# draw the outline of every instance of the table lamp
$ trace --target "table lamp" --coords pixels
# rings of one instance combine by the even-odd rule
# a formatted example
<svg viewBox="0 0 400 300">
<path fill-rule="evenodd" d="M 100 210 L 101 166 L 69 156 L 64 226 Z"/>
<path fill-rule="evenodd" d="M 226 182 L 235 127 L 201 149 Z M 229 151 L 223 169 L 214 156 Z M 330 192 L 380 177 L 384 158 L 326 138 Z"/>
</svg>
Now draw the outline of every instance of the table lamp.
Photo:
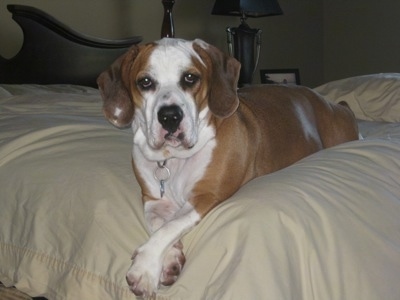
<svg viewBox="0 0 400 300">
<path fill-rule="evenodd" d="M 235 57 L 241 64 L 241 68 L 239 80 L 239 87 L 252 84 L 252 81 L 254 72 L 257 67 L 260 54 L 261 44 L 261 29 L 252 29 L 246 22 L 247 17 L 261 17 L 278 15 L 282 15 L 283 13 L 280 6 L 276 0 L 216 0 L 212 11 L 212 15 L 240 16 L 241 20 L 241 24 L 237 27 L 229 27 L 226 29 L 227 33 L 228 48 L 230 55 Z"/>
</svg>

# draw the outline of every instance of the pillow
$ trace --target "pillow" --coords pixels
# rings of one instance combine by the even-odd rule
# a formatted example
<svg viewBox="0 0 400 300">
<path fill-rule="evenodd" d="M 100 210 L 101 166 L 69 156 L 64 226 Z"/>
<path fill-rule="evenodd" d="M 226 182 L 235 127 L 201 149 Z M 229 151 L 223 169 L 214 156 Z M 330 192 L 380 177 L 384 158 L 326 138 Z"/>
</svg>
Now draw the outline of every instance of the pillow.
<svg viewBox="0 0 400 300">
<path fill-rule="evenodd" d="M 383 73 L 381 74 L 374 74 L 355 77 L 329 82 L 314 89 L 329 100 L 337 103 L 344 100 L 348 103 L 355 114 L 357 119 L 373 121 L 400 122 L 400 73 Z"/>
</svg>

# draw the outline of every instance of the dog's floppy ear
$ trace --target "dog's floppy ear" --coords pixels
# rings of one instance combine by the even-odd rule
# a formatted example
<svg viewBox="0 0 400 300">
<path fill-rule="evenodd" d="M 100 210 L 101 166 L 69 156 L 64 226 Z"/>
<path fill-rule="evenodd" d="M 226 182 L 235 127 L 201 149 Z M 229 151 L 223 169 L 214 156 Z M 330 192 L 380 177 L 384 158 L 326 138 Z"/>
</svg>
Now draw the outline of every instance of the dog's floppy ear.
<svg viewBox="0 0 400 300">
<path fill-rule="evenodd" d="M 193 47 L 203 60 L 206 61 L 207 67 L 211 66 L 211 71 L 209 75 L 210 92 L 209 96 L 208 105 L 212 113 L 217 116 L 223 118 L 228 117 L 234 113 L 239 105 L 239 101 L 237 93 L 237 87 L 240 70 L 240 63 L 234 58 L 225 54 L 219 49 L 200 40 L 196 40 Z"/>
<path fill-rule="evenodd" d="M 106 118 L 115 126 L 119 128 L 123 128 L 129 126 L 133 120 L 134 110 L 134 105 L 129 93 L 129 84 L 128 79 L 129 75 L 129 71 L 135 59 L 139 52 L 139 46 L 133 45 L 125 54 L 121 56 L 111 65 L 109 69 L 101 73 L 97 79 L 97 81 L 103 101 L 103 112 Z"/>
</svg>

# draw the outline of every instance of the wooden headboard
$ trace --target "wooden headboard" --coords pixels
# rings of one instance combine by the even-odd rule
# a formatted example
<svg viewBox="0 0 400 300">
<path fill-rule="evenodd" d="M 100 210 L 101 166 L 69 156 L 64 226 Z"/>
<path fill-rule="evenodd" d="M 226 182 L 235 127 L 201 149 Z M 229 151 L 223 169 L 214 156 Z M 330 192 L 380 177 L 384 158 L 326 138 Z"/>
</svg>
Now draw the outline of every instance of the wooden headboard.
<svg viewBox="0 0 400 300">
<path fill-rule="evenodd" d="M 8 10 L 12 13 L 12 17 L 19 25 L 23 32 L 24 38 L 21 50 L 12 59 L 6 59 L 0 56 L 0 83 L 13 84 L 29 83 L 42 84 L 76 84 L 96 87 L 96 77 L 104 70 L 119 56 L 127 51 L 129 47 L 142 41 L 142 37 L 138 36 L 125 39 L 115 40 L 104 39 L 87 36 L 79 33 L 42 11 L 33 7 L 18 5 L 7 5 Z"/>
</svg>

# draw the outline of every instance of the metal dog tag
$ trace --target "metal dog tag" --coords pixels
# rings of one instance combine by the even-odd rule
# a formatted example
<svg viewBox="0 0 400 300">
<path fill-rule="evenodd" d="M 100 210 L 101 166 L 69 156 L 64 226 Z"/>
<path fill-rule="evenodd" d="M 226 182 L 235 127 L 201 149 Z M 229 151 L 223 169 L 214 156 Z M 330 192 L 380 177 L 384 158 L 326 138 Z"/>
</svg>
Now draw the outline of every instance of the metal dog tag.
<svg viewBox="0 0 400 300">
<path fill-rule="evenodd" d="M 170 171 L 166 166 L 166 161 L 162 162 L 157 162 L 157 166 L 154 171 L 154 178 L 159 181 L 160 193 L 160 198 L 162 198 L 165 193 L 165 183 L 170 177 Z"/>
<path fill-rule="evenodd" d="M 164 180 L 160 180 L 160 198 L 162 198 L 165 192 L 165 188 L 164 184 L 165 182 Z"/>
</svg>

